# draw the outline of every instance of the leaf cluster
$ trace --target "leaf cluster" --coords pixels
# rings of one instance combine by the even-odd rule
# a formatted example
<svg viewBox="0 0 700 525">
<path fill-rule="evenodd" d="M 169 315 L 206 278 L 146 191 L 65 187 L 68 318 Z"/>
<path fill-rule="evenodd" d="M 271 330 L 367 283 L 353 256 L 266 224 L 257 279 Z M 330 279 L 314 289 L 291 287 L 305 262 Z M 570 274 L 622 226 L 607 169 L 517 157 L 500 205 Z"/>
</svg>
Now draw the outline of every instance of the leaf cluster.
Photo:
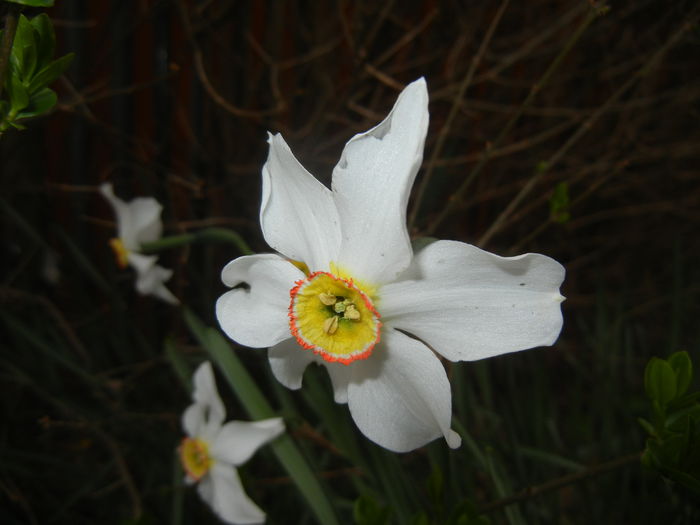
<svg viewBox="0 0 700 525">
<path fill-rule="evenodd" d="M 645 372 L 645 390 L 651 402 L 652 414 L 651 422 L 640 417 L 639 421 L 649 435 L 642 458 L 643 465 L 659 471 L 663 476 L 700 497 L 700 391 L 688 392 L 693 376 L 692 362 L 687 351 L 673 353 L 667 360 L 654 357 L 648 363 Z"/>
<path fill-rule="evenodd" d="M 47 113 L 56 104 L 57 98 L 56 93 L 48 86 L 66 71 L 75 56 L 72 52 L 54 60 L 55 44 L 55 34 L 49 17 L 44 13 L 30 19 L 20 14 L 10 54 L 8 68 L 4 84 L 5 97 L 0 100 L 0 133 L 11 127 L 18 129 L 25 129 L 18 121 Z M 44 5 L 39 2 L 32 3 L 25 1 L 26 5 Z"/>
</svg>

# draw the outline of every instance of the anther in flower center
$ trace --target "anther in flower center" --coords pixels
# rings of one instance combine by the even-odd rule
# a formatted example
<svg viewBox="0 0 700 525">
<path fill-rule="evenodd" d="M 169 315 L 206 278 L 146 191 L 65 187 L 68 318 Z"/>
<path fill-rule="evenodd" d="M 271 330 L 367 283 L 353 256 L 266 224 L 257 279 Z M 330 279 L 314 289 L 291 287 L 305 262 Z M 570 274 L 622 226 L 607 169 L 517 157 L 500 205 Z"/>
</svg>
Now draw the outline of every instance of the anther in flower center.
<svg viewBox="0 0 700 525">
<path fill-rule="evenodd" d="M 347 364 L 355 360 L 368 357 L 379 340 L 381 324 L 379 320 L 380 316 L 369 296 L 358 287 L 349 279 L 344 279 L 327 272 L 314 272 L 305 279 L 298 281 L 290 293 L 291 299 L 289 310 L 290 329 L 300 345 L 322 356 L 325 360 Z"/>
<path fill-rule="evenodd" d="M 122 269 L 128 267 L 128 256 L 129 252 L 120 238 L 112 238 L 109 242 L 110 246 L 114 252 L 116 257 L 118 266 Z"/>
<path fill-rule="evenodd" d="M 209 455 L 207 443 L 201 439 L 188 437 L 184 439 L 180 447 L 180 458 L 184 469 L 191 478 L 198 480 L 202 478 L 207 473 L 211 466 L 212 460 Z"/>
</svg>

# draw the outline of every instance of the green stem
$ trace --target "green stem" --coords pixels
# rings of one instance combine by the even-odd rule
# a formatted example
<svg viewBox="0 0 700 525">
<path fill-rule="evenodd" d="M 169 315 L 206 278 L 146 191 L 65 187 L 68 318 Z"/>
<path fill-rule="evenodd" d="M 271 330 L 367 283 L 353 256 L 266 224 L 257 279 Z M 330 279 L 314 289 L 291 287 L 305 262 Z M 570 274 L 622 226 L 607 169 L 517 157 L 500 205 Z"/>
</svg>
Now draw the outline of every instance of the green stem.
<svg viewBox="0 0 700 525">
<path fill-rule="evenodd" d="M 142 244 L 141 249 L 143 253 L 148 254 L 189 245 L 194 243 L 207 242 L 216 242 L 227 243 L 235 245 L 243 255 L 249 255 L 253 253 L 250 247 L 240 235 L 234 231 L 223 228 L 207 228 L 196 232 L 164 237 L 156 241 Z"/>
<path fill-rule="evenodd" d="M 1 97 L 4 84 L 5 76 L 9 63 L 9 58 L 10 56 L 18 22 L 19 6 L 10 4 L 8 8 L 2 42 L 0 44 L 0 95 Z"/>
</svg>

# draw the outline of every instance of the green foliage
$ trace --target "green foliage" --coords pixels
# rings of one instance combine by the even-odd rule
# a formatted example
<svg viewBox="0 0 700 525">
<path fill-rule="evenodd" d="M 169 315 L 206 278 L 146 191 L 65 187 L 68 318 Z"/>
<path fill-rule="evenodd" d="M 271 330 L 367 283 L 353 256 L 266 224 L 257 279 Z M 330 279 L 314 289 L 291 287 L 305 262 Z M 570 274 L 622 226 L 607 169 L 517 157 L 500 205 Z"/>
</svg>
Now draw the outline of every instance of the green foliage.
<svg viewBox="0 0 700 525">
<path fill-rule="evenodd" d="M 555 188 L 549 202 L 550 210 L 550 217 L 552 221 L 559 223 L 565 223 L 569 221 L 571 217 L 569 209 L 570 203 L 568 187 L 568 183 L 564 181 L 558 183 Z"/>
<path fill-rule="evenodd" d="M 355 502 L 353 509 L 353 514 L 355 525 L 386 525 L 390 523 L 391 512 L 387 507 L 382 505 L 374 499 L 367 495 L 361 495 Z"/>
<path fill-rule="evenodd" d="M 8 2 L 30 7 L 52 7 L 54 4 L 54 0 L 5 0 Z"/>
<path fill-rule="evenodd" d="M 74 57 L 71 53 L 54 60 L 55 37 L 52 25 L 48 16 L 44 13 L 30 20 L 20 14 L 9 58 L 9 66 L 5 74 L 4 90 L 8 100 L 0 100 L 0 133 L 11 127 L 18 129 L 24 128 L 18 121 L 47 113 L 56 104 L 57 98 L 55 92 L 48 87 L 52 83 L 68 69 Z M 23 1 L 24 5 L 41 6 L 52 5 L 53 2 L 35 2 Z"/>
<path fill-rule="evenodd" d="M 648 363 L 645 372 L 645 389 L 652 405 L 652 422 L 642 419 L 638 420 L 649 436 L 642 459 L 644 465 L 655 470 L 696 496 L 700 496 L 700 402 L 700 392 L 686 393 L 692 381 L 692 361 L 686 351 L 673 353 L 667 360 L 654 357 Z"/>
</svg>

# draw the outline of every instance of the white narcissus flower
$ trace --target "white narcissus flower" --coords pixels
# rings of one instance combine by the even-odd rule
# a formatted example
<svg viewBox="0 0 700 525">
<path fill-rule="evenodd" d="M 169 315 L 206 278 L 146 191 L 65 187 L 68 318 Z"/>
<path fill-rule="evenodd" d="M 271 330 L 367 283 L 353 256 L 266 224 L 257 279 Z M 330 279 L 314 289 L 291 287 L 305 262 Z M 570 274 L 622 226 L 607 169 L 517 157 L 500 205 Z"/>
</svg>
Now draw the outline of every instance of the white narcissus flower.
<svg viewBox="0 0 700 525">
<path fill-rule="evenodd" d="M 182 423 L 187 436 L 179 447 L 179 453 L 188 484 L 198 482 L 198 491 L 203 500 L 210 506 L 220 519 L 227 523 L 242 524 L 264 523 L 265 513 L 248 497 L 243 488 L 236 467 L 246 462 L 258 448 L 284 432 L 284 425 L 281 418 L 273 418 L 251 422 L 233 421 L 223 424 L 225 417 L 225 409 L 217 390 L 211 365 L 208 361 L 201 364 L 194 374 L 193 404 L 188 407 L 182 416 Z"/>
<path fill-rule="evenodd" d="M 554 343 L 562 327 L 560 287 L 565 269 L 553 259 L 535 253 L 503 258 L 462 242 L 436 241 L 414 254 L 404 219 L 410 190 L 421 162 L 428 123 L 428 96 L 425 80 L 421 78 L 405 88 L 386 120 L 370 130 L 349 140 L 333 173 L 331 190 L 324 186 L 299 164 L 280 134 L 269 136 L 270 151 L 262 171 L 263 191 L 260 218 L 263 234 L 269 245 L 281 254 L 262 254 L 237 258 L 223 268 L 222 281 L 232 289 L 217 300 L 216 316 L 227 335 L 242 345 L 267 349 L 272 371 L 279 381 L 293 390 L 301 387 L 303 371 L 312 361 L 324 365 L 331 377 L 336 403 L 348 403 L 353 420 L 368 438 L 393 451 L 410 451 L 442 435 L 454 449 L 462 440 L 451 428 L 451 392 L 447 376 L 437 354 L 451 361 L 475 360 Z"/>
<path fill-rule="evenodd" d="M 162 207 L 153 197 L 138 197 L 127 203 L 116 196 L 110 183 L 105 183 L 100 186 L 100 192 L 113 207 L 117 221 L 117 237 L 110 240 L 110 245 L 115 253 L 118 265 L 122 268 L 130 266 L 136 271 L 136 290 L 143 295 L 152 295 L 171 304 L 179 304 L 178 299 L 163 285 L 172 275 L 172 271 L 156 264 L 157 256 L 140 254 L 141 244 L 156 241 L 161 237 L 162 229 L 162 223 L 160 218 Z"/>
</svg>

